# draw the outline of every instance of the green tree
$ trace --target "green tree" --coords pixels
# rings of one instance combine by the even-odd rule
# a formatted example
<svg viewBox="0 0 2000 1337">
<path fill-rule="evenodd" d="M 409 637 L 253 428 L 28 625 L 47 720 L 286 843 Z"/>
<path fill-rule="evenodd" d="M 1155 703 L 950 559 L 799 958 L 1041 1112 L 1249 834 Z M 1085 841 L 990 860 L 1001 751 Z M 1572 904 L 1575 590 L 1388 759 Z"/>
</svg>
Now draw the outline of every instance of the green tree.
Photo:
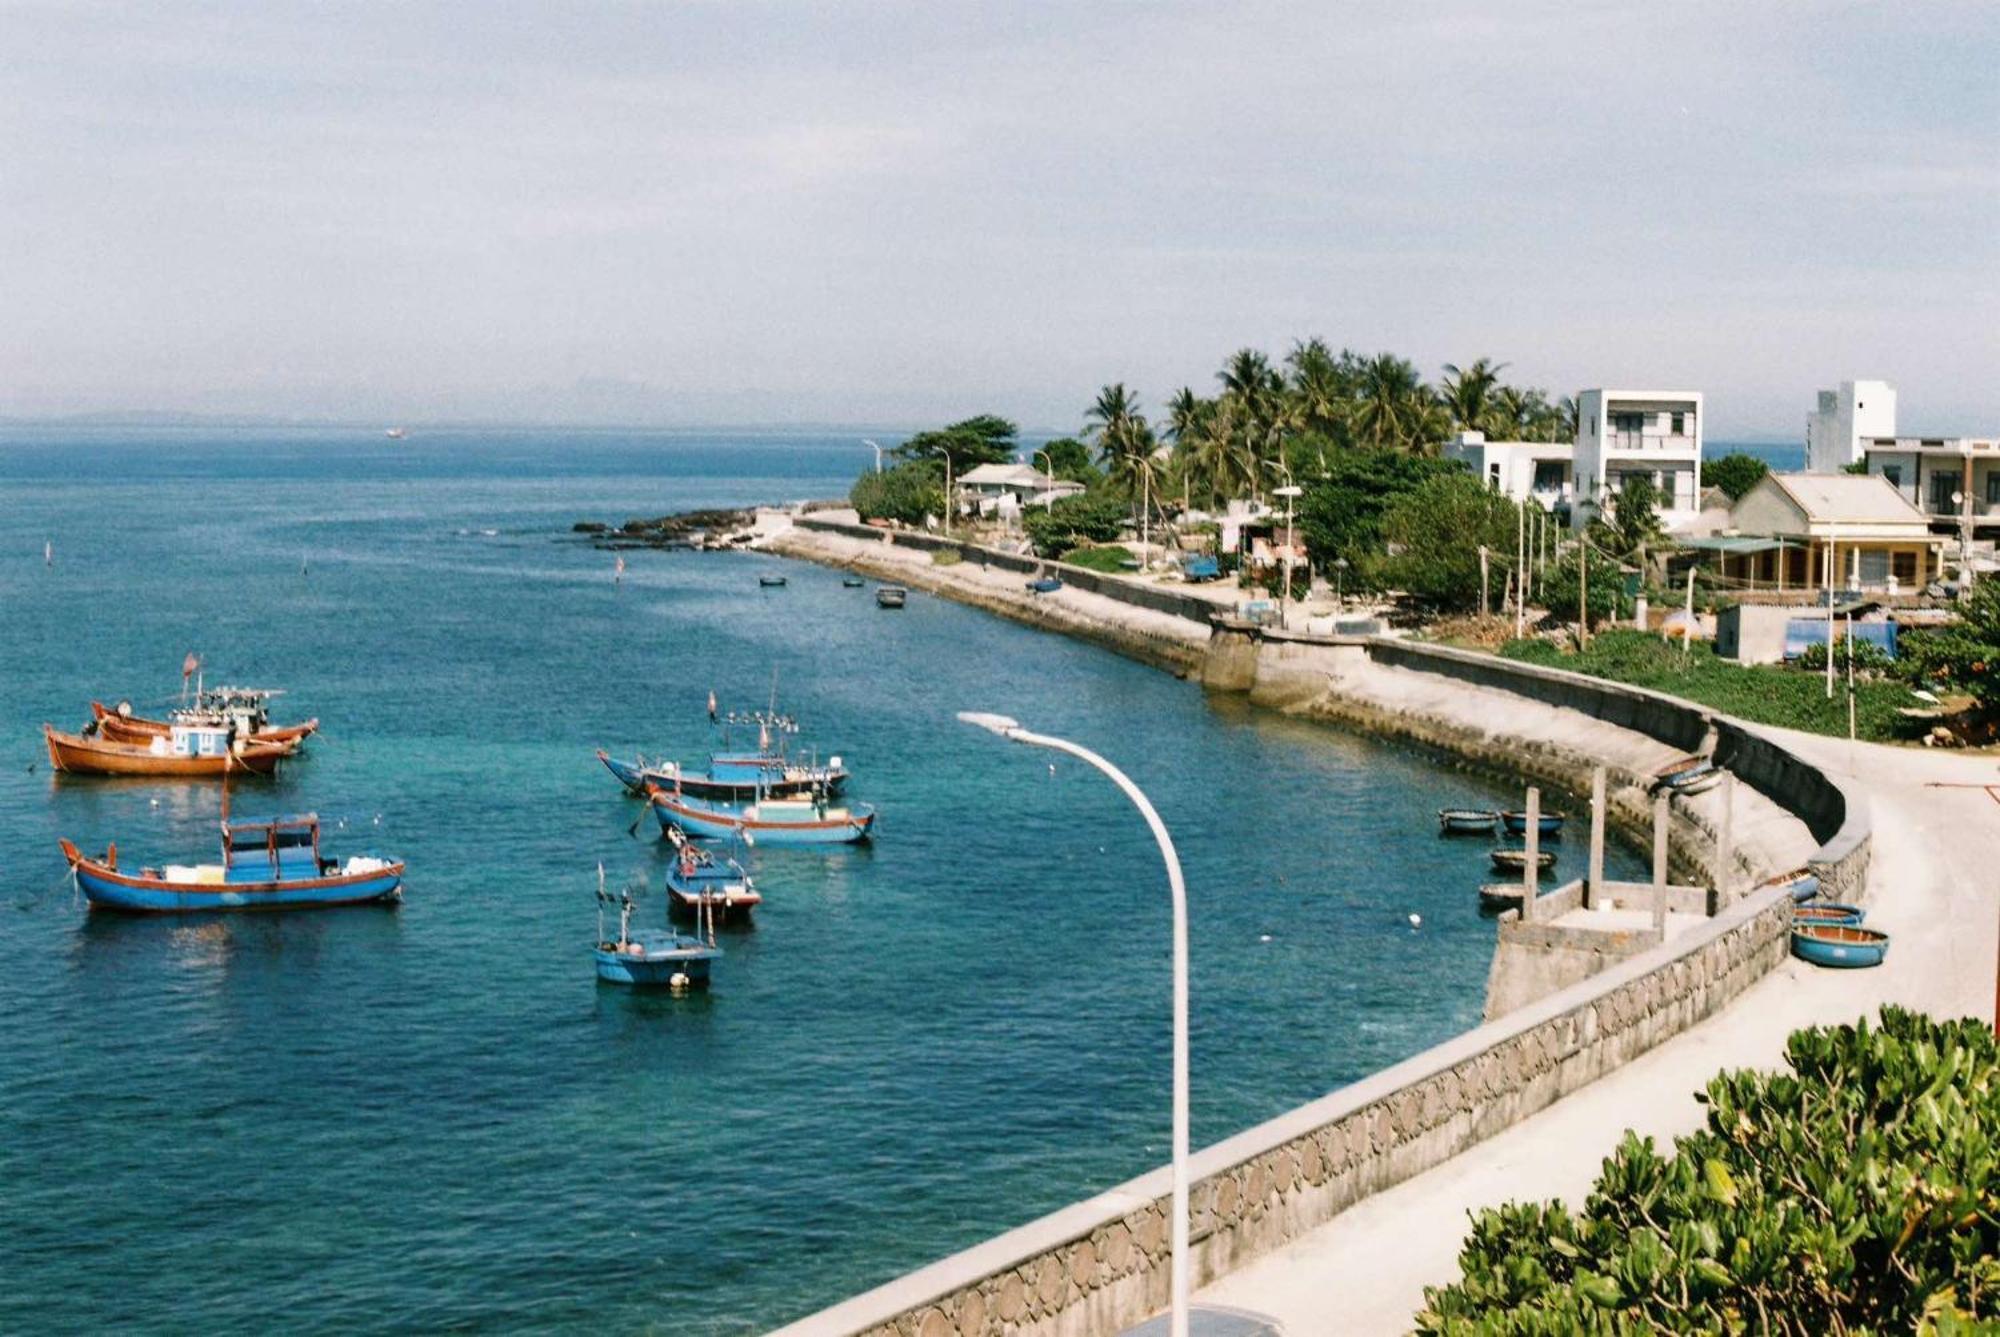
<svg viewBox="0 0 2000 1337">
<path fill-rule="evenodd" d="M 1703 461 L 1700 473 L 1700 483 L 1703 488 L 1720 488 L 1732 501 L 1740 499 L 1770 473 L 1768 464 L 1762 459 L 1740 452 L 1736 452 Z"/>
<path fill-rule="evenodd" d="M 1048 508 L 1034 508 L 1023 514 L 1023 526 L 1038 555 L 1053 557 L 1081 545 L 1108 542 L 1117 538 L 1129 522 L 1126 501 L 1121 497 L 1099 490 L 1061 499 Z"/>
<path fill-rule="evenodd" d="M 1549 610 L 1560 622 L 1573 622 L 1577 614 L 1579 597 L 1579 561 L 1577 549 L 1573 547 L 1540 575 L 1532 593 L 1537 603 Z M 1616 617 L 1621 608 L 1624 570 L 1613 558 L 1592 547 L 1589 551 L 1586 593 L 1590 623 L 1595 627 Z"/>
<path fill-rule="evenodd" d="M 850 490 L 850 500 L 863 519 L 890 519 L 913 525 L 921 524 L 927 515 L 943 515 L 944 499 L 942 465 L 930 460 L 908 460 L 882 472 L 864 471 Z"/>
<path fill-rule="evenodd" d="M 1594 520 L 1589 528 L 1591 541 L 1615 557 L 1639 560 L 1650 547 L 1657 545 L 1665 531 L 1657 515 L 1658 491 L 1649 478 L 1634 476 L 1627 479 L 1623 487 L 1614 495 L 1611 518 Z"/>
<path fill-rule="evenodd" d="M 1296 509 L 1296 525 L 1313 567 L 1327 571 L 1337 559 L 1349 562 L 1348 589 L 1377 588 L 1384 553 L 1383 516 L 1392 504 L 1434 478 L 1463 470 L 1445 462 L 1391 451 L 1343 451 L 1328 456 L 1324 473 L 1301 474 L 1299 479 L 1303 492 Z"/>
<path fill-rule="evenodd" d="M 1395 501 L 1383 515 L 1382 530 L 1388 553 L 1382 565 L 1382 579 L 1422 606 L 1445 611 L 1462 611 L 1478 607 L 1481 585 L 1479 549 L 1483 544 L 1492 555 L 1493 572 L 1488 589 L 1496 607 L 1517 535 L 1518 505 L 1461 470 L 1434 476 Z"/>
<path fill-rule="evenodd" d="M 1111 483 L 1127 492 L 1135 507 L 1148 495 L 1158 504 L 1159 481 L 1156 456 L 1157 443 L 1135 397 L 1121 382 L 1104 386 L 1088 413 L 1086 436 L 1096 443 L 1101 461 Z"/>
<path fill-rule="evenodd" d="M 1482 357 L 1463 368 L 1453 364 L 1444 364 L 1445 375 L 1440 395 L 1455 427 L 1461 430 L 1486 431 L 1492 406 L 1491 401 L 1499 376 L 1506 364 L 1496 364 L 1488 357 Z"/>
<path fill-rule="evenodd" d="M 1967 600 L 1960 607 L 1957 619 L 1944 627 L 1910 632 L 1898 645 L 1907 672 L 1972 695 L 1984 719 L 2000 722 L 2000 578 L 1988 577 L 1977 582 Z"/>
<path fill-rule="evenodd" d="M 1373 447 L 1421 451 L 1440 440 L 1449 429 L 1448 416 L 1429 387 L 1422 380 L 1413 363 L 1384 352 L 1363 365 L 1353 412 L 1354 433 L 1359 442 Z"/>
<path fill-rule="evenodd" d="M 977 465 L 1009 462 L 1015 459 L 1017 427 L 1014 423 L 997 415 L 981 414 L 941 428 L 918 433 L 896 448 L 895 454 L 906 460 L 936 461 L 941 471 L 948 457 L 953 476 L 960 476 Z"/>
<path fill-rule="evenodd" d="M 1037 468 L 1052 468 L 1055 477 L 1093 485 L 1102 479 L 1102 475 L 1093 462 L 1090 449 L 1085 443 L 1074 438 L 1065 437 L 1053 440 L 1038 449 L 1047 459 L 1038 459 L 1031 455 Z"/>
</svg>

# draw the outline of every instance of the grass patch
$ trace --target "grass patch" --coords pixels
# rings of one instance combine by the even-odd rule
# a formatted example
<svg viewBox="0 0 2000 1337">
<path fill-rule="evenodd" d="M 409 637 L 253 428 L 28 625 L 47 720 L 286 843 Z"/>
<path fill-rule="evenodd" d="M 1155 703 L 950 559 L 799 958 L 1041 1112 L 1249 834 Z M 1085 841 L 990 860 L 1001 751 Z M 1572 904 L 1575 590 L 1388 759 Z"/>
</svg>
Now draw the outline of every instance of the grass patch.
<svg viewBox="0 0 2000 1337">
<path fill-rule="evenodd" d="M 1119 544 L 1075 548 L 1064 554 L 1060 560 L 1095 571 L 1112 574 L 1126 574 L 1130 569 L 1124 564 L 1135 560 L 1134 553 Z"/>
<path fill-rule="evenodd" d="M 1677 695 L 1746 720 L 1840 737 L 1848 732 L 1845 676 L 1836 676 L 1834 697 L 1826 698 L 1824 675 L 1782 666 L 1743 666 L 1717 656 L 1711 646 L 1698 642 L 1687 653 L 1651 634 L 1632 630 L 1606 630 L 1595 635 L 1583 653 L 1569 652 L 1541 640 L 1509 641 L 1499 654 L 1514 660 L 1580 672 L 1608 680 Z M 1855 709 L 1857 737 L 1883 742 L 1909 737 L 1910 729 L 1897 708 L 1919 704 L 1905 685 L 1892 679 L 1856 679 Z"/>
<path fill-rule="evenodd" d="M 955 548 L 942 548 L 931 551 L 931 563 L 936 566 L 950 566 L 958 564 L 964 559 L 961 551 Z"/>
</svg>

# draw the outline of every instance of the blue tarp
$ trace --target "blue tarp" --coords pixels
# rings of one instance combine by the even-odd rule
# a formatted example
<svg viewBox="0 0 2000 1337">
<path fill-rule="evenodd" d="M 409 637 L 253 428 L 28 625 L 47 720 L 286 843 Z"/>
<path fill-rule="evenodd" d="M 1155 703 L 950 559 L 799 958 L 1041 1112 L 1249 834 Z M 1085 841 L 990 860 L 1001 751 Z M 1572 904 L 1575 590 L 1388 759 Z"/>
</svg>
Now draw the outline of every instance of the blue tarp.
<svg viewBox="0 0 2000 1337">
<path fill-rule="evenodd" d="M 1896 624 L 1892 621 L 1848 623 L 1835 620 L 1835 646 L 1841 638 L 1851 632 L 1857 641 L 1873 644 L 1892 660 L 1897 656 Z M 1816 619 L 1788 619 L 1785 636 L 1784 657 L 1788 661 L 1798 658 L 1811 646 L 1825 646 L 1828 642 L 1828 621 Z"/>
</svg>

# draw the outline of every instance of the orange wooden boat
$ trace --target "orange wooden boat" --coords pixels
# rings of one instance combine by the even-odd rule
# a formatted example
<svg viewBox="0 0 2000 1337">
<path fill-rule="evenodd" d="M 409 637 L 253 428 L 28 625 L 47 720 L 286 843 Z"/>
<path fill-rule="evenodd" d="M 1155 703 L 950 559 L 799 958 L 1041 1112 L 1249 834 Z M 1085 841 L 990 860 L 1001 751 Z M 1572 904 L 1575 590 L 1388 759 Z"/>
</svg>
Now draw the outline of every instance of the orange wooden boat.
<svg viewBox="0 0 2000 1337">
<path fill-rule="evenodd" d="M 52 766 L 59 771 L 74 774 L 159 777 L 164 778 L 221 778 L 233 770 L 265 775 L 274 773 L 280 760 L 291 753 L 297 743 L 274 743 L 239 738 L 232 741 L 226 727 L 173 725 L 168 736 L 155 737 L 145 744 L 97 739 L 60 732 L 45 723 L 44 733 Z"/>
<path fill-rule="evenodd" d="M 172 722 L 154 720 L 121 712 L 94 700 L 90 704 L 99 735 L 107 741 L 147 744 L 155 737 L 171 737 Z M 246 735 L 251 741 L 288 744 L 293 748 L 317 730 L 320 721 L 315 717 L 300 724 L 254 729 Z"/>
</svg>

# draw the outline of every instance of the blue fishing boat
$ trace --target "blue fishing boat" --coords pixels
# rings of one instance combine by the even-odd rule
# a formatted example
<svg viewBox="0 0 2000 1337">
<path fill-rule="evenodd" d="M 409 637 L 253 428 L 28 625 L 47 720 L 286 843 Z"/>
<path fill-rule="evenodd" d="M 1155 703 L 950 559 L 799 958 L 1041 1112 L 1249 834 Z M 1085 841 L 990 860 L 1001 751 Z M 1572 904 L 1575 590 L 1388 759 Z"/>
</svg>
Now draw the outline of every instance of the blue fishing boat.
<svg viewBox="0 0 2000 1337">
<path fill-rule="evenodd" d="M 1841 924 L 1857 926 L 1863 923 L 1866 913 L 1863 908 L 1847 904 L 1828 902 L 1827 903 L 1795 905 L 1793 909 L 1793 921 L 1795 925 L 1806 924 Z"/>
<path fill-rule="evenodd" d="M 752 801 L 761 793 L 782 797 L 821 793 L 837 795 L 850 775 L 839 756 L 830 757 L 825 765 L 793 762 L 781 753 L 711 754 L 707 771 L 687 771 L 670 761 L 649 762 L 642 756 L 626 763 L 599 749 L 596 756 L 634 796 L 643 796 L 649 784 L 671 789 L 677 781 L 691 797 L 728 802 Z"/>
<path fill-rule="evenodd" d="M 669 864 L 666 880 L 670 911 L 684 917 L 709 918 L 713 923 L 747 919 L 762 899 L 749 874 L 736 859 L 706 850 L 672 826 L 665 833 L 676 848 L 676 858 Z"/>
<path fill-rule="evenodd" d="M 1715 766 L 1711 758 L 1701 756 L 1689 756 L 1655 772 L 1654 787 L 1671 793 L 1690 796 L 1705 792 L 1721 782 L 1723 771 Z"/>
<path fill-rule="evenodd" d="M 1041 577 L 1025 583 L 1029 592 L 1038 595 L 1052 593 L 1061 589 L 1063 584 L 1060 579 L 1052 577 Z"/>
<path fill-rule="evenodd" d="M 712 927 L 708 940 L 675 932 L 671 928 L 633 930 L 630 923 L 635 901 L 629 891 L 613 896 L 605 891 L 601 865 L 598 890 L 599 922 L 594 957 L 596 973 L 601 981 L 629 986 L 669 988 L 676 991 L 709 985 L 712 963 L 723 955 L 713 940 Z M 614 939 L 605 937 L 603 918 L 604 905 L 614 903 L 619 906 L 618 936 Z"/>
<path fill-rule="evenodd" d="M 850 575 L 842 578 L 842 585 L 846 588 L 864 588 L 867 582 L 863 577 L 856 575 Z"/>
<path fill-rule="evenodd" d="M 1816 873 L 1809 868 L 1799 868 L 1772 878 L 1763 883 L 1761 887 L 1773 887 L 1782 886 L 1788 889 L 1794 903 L 1804 903 L 1820 893 L 1820 882 Z"/>
<path fill-rule="evenodd" d="M 66 838 L 59 845 L 91 907 L 142 913 L 299 909 L 396 902 L 400 899 L 404 862 L 365 854 L 335 861 L 320 849 L 320 822 L 314 814 L 259 820 L 235 822 L 223 819 L 221 863 L 143 867 L 135 872 L 119 869 L 115 843 L 99 858 L 85 856 Z"/>
<path fill-rule="evenodd" d="M 1502 825 L 1508 834 L 1518 836 L 1525 835 L 1528 822 L 1527 814 L 1520 810 L 1501 813 Z M 1564 814 L 1544 812 L 1539 815 L 1539 832 L 1544 837 L 1555 838 L 1559 836 L 1565 820 Z"/>
<path fill-rule="evenodd" d="M 1866 968 L 1880 965 L 1886 957 L 1890 936 L 1885 932 L 1855 925 L 1809 924 L 1794 927 L 1791 936 L 1792 955 L 1815 965 L 1834 968 Z"/>
<path fill-rule="evenodd" d="M 869 839 L 876 815 L 871 805 L 835 806 L 820 798 L 762 798 L 748 804 L 731 804 L 694 799 L 682 792 L 653 785 L 647 791 L 651 807 L 663 830 L 677 826 L 688 835 L 711 839 L 743 838 L 749 844 L 795 846 L 859 842 Z"/>
<path fill-rule="evenodd" d="M 1447 808 L 1438 811 L 1441 833 L 1446 835 L 1467 834 L 1491 834 L 1499 823 L 1500 815 L 1497 811 Z"/>
<path fill-rule="evenodd" d="M 787 585 L 789 579 L 781 574 L 764 574 L 759 576 L 759 585 L 768 588 L 783 587 Z"/>
</svg>

